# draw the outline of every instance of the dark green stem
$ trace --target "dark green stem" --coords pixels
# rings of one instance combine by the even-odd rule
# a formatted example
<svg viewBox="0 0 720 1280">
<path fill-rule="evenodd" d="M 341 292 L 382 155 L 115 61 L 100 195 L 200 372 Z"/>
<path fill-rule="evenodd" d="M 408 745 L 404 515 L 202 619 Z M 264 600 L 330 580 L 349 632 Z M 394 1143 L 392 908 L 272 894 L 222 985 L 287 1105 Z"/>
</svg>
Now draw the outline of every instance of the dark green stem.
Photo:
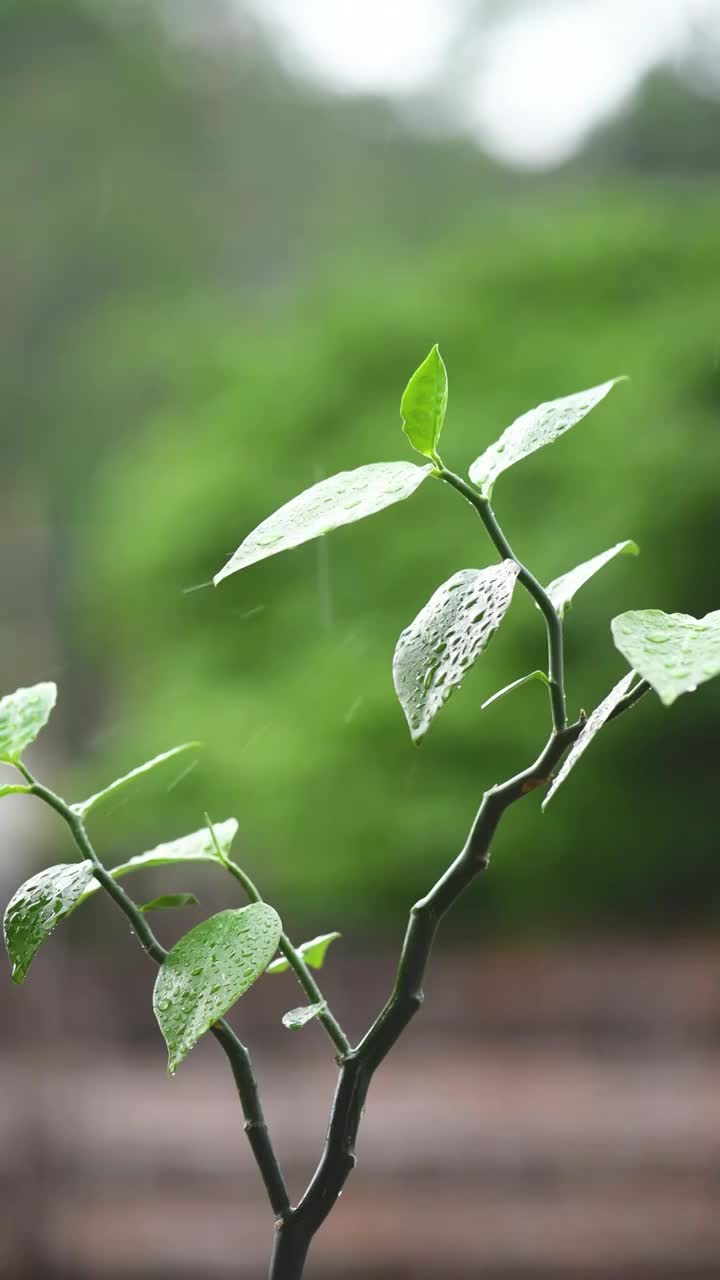
<svg viewBox="0 0 720 1280">
<path fill-rule="evenodd" d="M 554 730 L 559 732 L 567 726 L 567 718 L 564 679 L 563 635 L 562 622 L 545 590 L 540 583 L 514 553 L 497 520 L 490 503 L 476 488 L 443 466 L 438 468 L 438 476 L 462 495 L 480 516 L 493 543 L 502 558 L 513 560 L 519 567 L 518 579 L 542 611 L 546 623 L 548 643 L 548 667 L 549 689 Z"/>
<path fill-rule="evenodd" d="M 339 1023 L 329 1009 L 322 993 L 299 952 L 294 946 L 287 935 L 282 932 L 279 943 L 279 949 L 294 972 L 300 984 L 311 1002 L 325 1004 L 325 1009 L 318 1016 L 318 1020 L 323 1026 L 338 1052 L 339 1060 L 344 1059 L 351 1051 L 352 1046 Z M 230 874 L 240 882 L 250 902 L 259 902 L 263 900 L 259 891 L 249 876 L 234 862 L 223 853 L 212 823 L 206 814 L 206 818 L 217 856 Z"/>
<path fill-rule="evenodd" d="M 226 1054 L 234 1077 L 245 1119 L 245 1131 L 260 1171 L 276 1219 L 283 1219 L 290 1211 L 290 1201 L 281 1169 L 273 1148 L 265 1120 L 249 1052 L 226 1021 L 222 1018 L 210 1029 Z M 33 793 L 60 814 L 68 826 L 81 854 L 93 864 L 94 876 L 130 922 L 143 948 L 159 967 L 168 953 L 155 936 L 143 913 L 103 865 L 88 836 L 82 820 L 66 802 L 35 780 L 25 768 L 19 767 L 31 786 Z"/>
</svg>

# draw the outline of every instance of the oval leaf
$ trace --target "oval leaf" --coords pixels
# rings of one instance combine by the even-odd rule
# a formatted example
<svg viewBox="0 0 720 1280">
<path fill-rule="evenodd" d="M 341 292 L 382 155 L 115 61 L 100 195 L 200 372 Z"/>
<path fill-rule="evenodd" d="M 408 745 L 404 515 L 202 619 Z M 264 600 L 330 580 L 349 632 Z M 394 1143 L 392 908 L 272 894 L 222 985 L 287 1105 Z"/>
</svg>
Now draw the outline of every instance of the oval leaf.
<svg viewBox="0 0 720 1280">
<path fill-rule="evenodd" d="M 393 661 L 394 684 L 414 741 L 419 742 L 428 730 L 435 716 L 462 681 L 468 669 L 488 644 L 510 605 L 519 565 L 511 559 L 482 570 L 461 570 L 440 587 L 398 640 Z"/>
<path fill-rule="evenodd" d="M 23 884 L 14 895 L 7 907 L 4 918 L 4 931 L 5 943 L 12 968 L 12 977 L 15 982 L 22 982 L 33 958 L 42 943 L 61 920 L 70 913 L 80 900 L 93 874 L 93 865 L 89 860 L 80 863 L 56 865 L 43 870 Z"/>
<path fill-rule="evenodd" d="M 720 674 L 720 610 L 699 619 L 683 614 L 666 614 L 658 609 L 623 613 L 612 621 L 611 628 L 615 645 L 637 671 L 656 691 L 664 704 L 669 706 L 683 693 L 695 691 L 698 685 Z"/>
<path fill-rule="evenodd" d="M 448 397 L 448 382 L 446 368 L 436 344 L 412 376 L 403 394 L 400 409 L 403 422 L 403 429 L 413 447 L 421 454 L 435 461 L 437 457 L 436 449 L 446 412 Z"/>
<path fill-rule="evenodd" d="M 47 682 L 27 688 L 21 688 L 0 699 L 0 762 L 14 764 L 19 761 L 25 748 L 33 742 L 47 722 L 56 702 L 57 690 L 55 683 Z"/>
<path fill-rule="evenodd" d="M 583 418 L 604 398 L 615 384 L 623 379 L 616 378 L 588 390 L 542 404 L 518 418 L 471 466 L 469 474 L 471 479 L 480 489 L 484 497 L 490 498 L 496 478 L 511 466 L 544 446 L 553 442 Z"/>
<path fill-rule="evenodd" d="M 106 800 L 113 797 L 128 786 L 178 756 L 192 750 L 199 750 L 203 744 L 194 741 L 179 745 L 155 757 L 130 771 L 84 801 L 73 804 L 71 807 L 77 815 L 84 818 L 89 812 Z"/>
<path fill-rule="evenodd" d="M 192 905 L 198 905 L 198 900 L 194 894 L 189 892 L 162 895 L 140 906 L 139 910 L 144 913 L 152 911 L 160 911 L 176 909 Z"/>
<path fill-rule="evenodd" d="M 410 496 L 431 472 L 432 466 L 419 467 L 411 462 L 369 464 L 352 471 L 342 472 L 311 487 L 282 507 L 257 527 L 243 542 L 230 560 L 214 578 L 215 585 L 228 576 L 256 562 L 302 544 L 336 528 L 362 519 Z"/>
<path fill-rule="evenodd" d="M 240 909 L 223 911 L 202 922 L 181 938 L 168 954 L 159 971 L 153 995 L 153 1008 L 169 1051 L 168 1070 L 172 1074 L 196 1042 L 216 1021 L 220 1019 L 263 973 L 276 951 L 282 929 L 280 918 L 272 907 L 265 903 L 255 903 Z"/>
<path fill-rule="evenodd" d="M 636 675 L 635 671 L 631 671 L 621 679 L 604 700 L 591 714 L 554 780 L 543 802 L 542 808 L 544 809 L 594 737 L 606 722 L 615 708 L 629 690 Z"/>
<path fill-rule="evenodd" d="M 341 937 L 340 933 L 336 931 L 312 939 L 300 945 L 297 949 L 298 953 L 308 966 L 319 970 L 323 965 L 327 950 L 331 943 Z M 290 967 L 289 963 L 282 955 L 270 965 L 267 971 L 269 973 L 277 973 L 286 972 Z"/>
<path fill-rule="evenodd" d="M 289 1011 L 283 1015 L 282 1022 L 285 1027 L 292 1030 L 301 1029 L 310 1021 L 326 1011 L 327 1005 L 325 1001 L 320 1002 L 306 1006 L 296 1008 Z"/>
<path fill-rule="evenodd" d="M 619 555 L 628 554 L 636 556 L 640 553 L 635 541 L 625 540 L 572 569 L 551 582 L 545 590 L 558 615 L 562 618 L 577 591 L 596 573 Z"/>
</svg>

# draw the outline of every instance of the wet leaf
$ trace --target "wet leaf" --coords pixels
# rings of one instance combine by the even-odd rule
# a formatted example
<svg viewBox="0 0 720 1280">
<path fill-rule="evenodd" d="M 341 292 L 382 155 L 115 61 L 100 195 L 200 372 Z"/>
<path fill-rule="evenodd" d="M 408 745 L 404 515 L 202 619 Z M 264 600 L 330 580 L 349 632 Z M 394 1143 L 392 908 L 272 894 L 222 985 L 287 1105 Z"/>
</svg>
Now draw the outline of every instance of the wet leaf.
<svg viewBox="0 0 720 1280">
<path fill-rule="evenodd" d="M 153 1007 L 169 1053 L 168 1068 L 171 1075 L 199 1038 L 220 1019 L 264 972 L 276 951 L 282 928 L 280 918 L 267 903 L 254 903 L 240 909 L 222 911 L 193 928 L 172 948 L 160 968 L 154 990 Z"/>
<path fill-rule="evenodd" d="M 327 1010 L 327 1005 L 325 1000 L 317 1003 L 306 1006 L 294 1008 L 283 1015 L 282 1022 L 287 1029 L 296 1030 L 302 1028 L 310 1021 Z"/>
<path fill-rule="evenodd" d="M 460 686 L 467 671 L 487 645 L 501 622 L 510 604 L 519 567 L 515 561 L 507 560 L 483 570 L 470 569 L 461 570 L 441 586 L 399 638 L 393 660 L 394 684 L 414 741 L 419 742 L 428 730 L 434 718 L 456 688 Z"/>
<path fill-rule="evenodd" d="M 311 487 L 282 507 L 251 532 L 225 566 L 214 578 L 215 585 L 228 576 L 256 562 L 302 544 L 336 528 L 360 520 L 410 496 L 431 472 L 431 465 L 420 467 L 410 462 L 369 464 L 352 471 L 342 472 Z"/>
<path fill-rule="evenodd" d="M 131 873 L 153 867 L 200 862 L 222 864 L 216 853 L 210 833 L 206 827 L 173 841 L 161 844 L 111 869 L 110 873 L 115 879 L 119 879 Z M 214 824 L 214 829 L 222 855 L 229 856 L 231 845 L 238 828 L 238 823 L 233 817 L 223 822 Z M 83 901 L 101 887 L 94 880 L 83 895 Z"/>
<path fill-rule="evenodd" d="M 559 616 L 563 617 L 575 594 L 588 580 L 607 564 L 620 555 L 639 555 L 639 549 L 635 541 L 625 540 L 572 569 L 551 582 L 546 588 L 546 592 Z"/>
<path fill-rule="evenodd" d="M 47 722 L 56 703 L 57 689 L 55 683 L 47 682 L 27 688 L 21 688 L 0 699 L 0 762 L 14 764 L 19 761 L 26 747 L 34 741 Z"/>
<path fill-rule="evenodd" d="M 8 905 L 4 917 L 4 931 L 5 943 L 12 968 L 12 977 L 15 982 L 21 983 L 36 952 L 58 923 L 74 909 L 93 875 L 93 865 L 89 860 L 79 863 L 61 864 L 46 868 L 31 878 L 18 889 Z"/>
<path fill-rule="evenodd" d="M 331 943 L 342 936 L 338 931 L 320 935 L 300 945 L 297 950 L 301 957 L 309 967 L 320 969 L 324 962 L 327 950 Z M 269 973 L 279 973 L 287 971 L 290 967 L 289 962 L 282 956 L 272 962 L 267 971 Z"/>
<path fill-rule="evenodd" d="M 435 461 L 437 457 L 436 450 L 446 411 L 448 398 L 448 382 L 446 368 L 436 344 L 412 376 L 403 394 L 401 402 L 401 414 L 403 421 L 403 429 L 413 447 L 421 454 Z"/>
<path fill-rule="evenodd" d="M 620 379 L 616 378 L 588 390 L 542 404 L 518 418 L 472 465 L 469 472 L 471 481 L 479 487 L 484 497 L 490 498 L 496 480 L 502 472 L 544 446 L 553 442 L 588 414 L 608 393 Z"/>
<path fill-rule="evenodd" d="M 546 808 L 553 796 L 575 765 L 599 730 L 603 727 L 615 708 L 629 690 L 636 677 L 635 671 L 631 671 L 620 680 L 603 701 L 591 714 L 554 780 L 543 802 L 542 809 Z"/>
<path fill-rule="evenodd" d="M 667 614 L 659 610 L 628 611 L 612 620 L 611 627 L 615 645 L 636 670 L 656 691 L 665 705 L 670 706 L 682 693 L 693 692 L 701 684 L 720 674 L 720 611 L 713 612 L 700 619 L 684 614 Z"/>
</svg>

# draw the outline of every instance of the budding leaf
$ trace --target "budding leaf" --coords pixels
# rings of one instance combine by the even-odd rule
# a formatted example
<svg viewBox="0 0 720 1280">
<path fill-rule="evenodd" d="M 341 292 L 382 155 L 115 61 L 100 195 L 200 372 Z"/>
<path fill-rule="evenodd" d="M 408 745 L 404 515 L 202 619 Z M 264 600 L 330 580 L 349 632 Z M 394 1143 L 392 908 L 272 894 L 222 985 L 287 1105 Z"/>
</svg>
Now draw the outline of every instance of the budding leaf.
<svg viewBox="0 0 720 1280">
<path fill-rule="evenodd" d="M 327 1009 L 327 1005 L 325 1001 L 320 1002 L 306 1006 L 295 1008 L 287 1012 L 283 1015 L 282 1022 L 287 1029 L 295 1030 L 300 1029 Z"/>
<path fill-rule="evenodd" d="M 178 756 L 189 751 L 200 749 L 202 744 L 198 742 L 188 742 L 171 749 L 155 757 L 132 770 L 127 774 L 115 780 L 105 788 L 81 802 L 76 803 L 71 806 L 74 813 L 83 818 L 92 810 L 109 798 L 113 797 L 133 783 Z"/>
<path fill-rule="evenodd" d="M 436 450 L 446 411 L 448 398 L 448 382 L 446 368 L 436 344 L 412 376 L 403 394 L 400 409 L 403 422 L 403 429 L 413 447 L 421 454 L 435 461 L 437 457 Z"/>
<path fill-rule="evenodd" d="M 93 865 L 89 860 L 80 863 L 60 864 L 44 869 L 26 882 L 18 889 L 8 905 L 4 917 L 4 931 L 5 943 L 12 968 L 12 980 L 18 983 L 22 982 L 33 958 L 42 943 L 62 919 L 69 914 L 78 903 L 93 874 Z"/>
<path fill-rule="evenodd" d="M 153 996 L 154 1011 L 169 1051 L 168 1068 L 171 1075 L 200 1037 L 221 1018 L 263 973 L 276 951 L 282 928 L 280 918 L 271 906 L 260 901 L 240 909 L 225 910 L 207 919 L 184 935 L 167 955 L 158 973 Z"/>
<path fill-rule="evenodd" d="M 468 669 L 487 645 L 501 622 L 510 604 L 519 567 L 515 561 L 507 560 L 483 570 L 468 569 L 459 571 L 439 588 L 410 625 L 402 632 L 396 647 L 393 662 L 394 684 L 414 741 L 419 742 L 428 730 L 435 716 L 462 681 Z"/>
<path fill-rule="evenodd" d="M 638 672 L 656 691 L 665 705 L 669 706 L 683 693 L 695 691 L 698 685 L 720 674 L 720 609 L 699 619 L 683 614 L 669 614 L 653 609 L 623 613 L 612 621 L 611 628 L 615 645 Z"/>
<path fill-rule="evenodd" d="M 119 879 L 131 873 L 149 868 L 168 865 L 201 862 L 219 864 L 220 860 L 217 855 L 211 836 L 207 828 L 202 829 L 173 841 L 161 844 L 111 869 L 110 873 L 115 879 Z M 238 823 L 233 817 L 225 821 L 214 825 L 214 829 L 222 855 L 229 856 L 231 845 L 238 828 Z M 83 894 L 82 901 L 100 888 L 98 882 L 93 881 Z"/>
<path fill-rule="evenodd" d="M 349 472 L 342 472 L 309 488 L 270 516 L 249 534 L 226 565 L 214 578 L 215 585 L 228 576 L 256 562 L 299 545 L 341 526 L 360 520 L 410 496 L 431 472 L 432 466 L 419 467 L 409 461 L 366 465 Z"/>
<path fill-rule="evenodd" d="M 629 554 L 636 556 L 640 553 L 635 541 L 625 540 L 579 565 L 565 574 L 552 581 L 546 588 L 546 592 L 559 616 L 563 617 L 575 594 L 593 575 L 619 555 Z"/>
<path fill-rule="evenodd" d="M 481 710 L 485 709 L 492 704 L 516 689 L 534 680 L 539 680 L 549 687 L 550 682 L 545 672 L 538 669 L 516 680 L 502 688 L 481 704 Z"/>
<path fill-rule="evenodd" d="M 0 699 L 0 762 L 14 764 L 19 761 L 26 747 L 34 741 L 47 722 L 56 702 L 57 690 L 55 683 L 47 682 L 27 688 L 21 688 Z"/>
<path fill-rule="evenodd" d="M 616 378 L 588 390 L 542 404 L 518 418 L 472 465 L 469 472 L 470 478 L 480 489 L 484 497 L 490 498 L 496 478 L 510 467 L 542 447 L 553 442 L 583 418 L 602 400 L 620 379 Z"/>
<path fill-rule="evenodd" d="M 598 707 L 591 714 L 554 780 L 542 804 L 544 810 L 553 796 L 586 749 L 590 742 L 607 721 L 615 708 L 629 690 L 636 675 L 635 671 L 630 671 L 617 684 Z"/>
<path fill-rule="evenodd" d="M 300 945 L 297 950 L 301 957 L 309 967 L 319 969 L 323 966 L 328 946 L 342 935 L 336 931 L 312 939 Z M 289 962 L 282 956 L 272 962 L 267 971 L 269 973 L 279 973 L 287 971 L 290 967 Z"/>
<path fill-rule="evenodd" d="M 152 911 L 170 910 L 185 907 L 191 905 L 198 905 L 198 900 L 194 894 L 189 892 L 163 895 L 139 906 L 139 910 L 144 913 Z"/>
</svg>

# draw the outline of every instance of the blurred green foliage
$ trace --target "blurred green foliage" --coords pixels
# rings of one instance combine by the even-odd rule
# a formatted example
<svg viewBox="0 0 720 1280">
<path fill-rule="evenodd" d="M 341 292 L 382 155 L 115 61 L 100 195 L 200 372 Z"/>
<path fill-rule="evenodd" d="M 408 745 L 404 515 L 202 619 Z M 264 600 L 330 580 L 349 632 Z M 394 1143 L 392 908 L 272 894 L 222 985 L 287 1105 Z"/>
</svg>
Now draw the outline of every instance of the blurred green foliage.
<svg viewBox="0 0 720 1280">
<path fill-rule="evenodd" d="M 412 456 L 400 427 L 399 397 L 409 375 L 436 340 L 448 367 L 451 388 L 442 456 L 463 470 L 521 411 L 624 372 L 632 376 L 574 432 L 498 481 L 495 509 L 516 551 L 545 582 L 626 536 L 640 542 L 641 559 L 619 560 L 586 586 L 566 619 L 570 711 L 593 708 L 625 669 L 610 640 L 609 620 L 624 609 L 651 607 L 701 614 L 719 605 L 714 530 L 718 493 L 720 199 L 712 184 L 590 174 L 584 162 L 553 179 L 510 178 L 465 145 L 407 138 L 378 103 L 323 103 L 281 82 L 263 55 L 222 61 L 166 48 L 158 31 L 135 37 L 108 24 L 83 71 L 51 49 L 72 84 L 66 122 L 58 121 L 47 70 L 24 126 L 52 153 L 67 139 L 79 177 L 70 191 L 67 165 L 57 164 L 68 221 L 41 216 L 49 161 L 39 164 L 39 190 L 1 214 L 6 230 L 29 204 L 43 226 L 26 225 L 28 260 L 45 232 L 55 238 L 32 295 L 21 271 L 3 330 L 16 336 L 6 358 L 9 450 L 18 414 L 26 427 L 33 492 L 46 492 L 60 598 L 52 605 L 66 667 L 59 680 L 77 765 L 72 779 L 79 796 L 175 742 L 197 737 L 207 744 L 203 763 L 178 786 L 104 818 L 102 836 L 121 856 L 198 827 L 202 810 L 241 821 L 236 850 L 293 928 L 374 930 L 398 919 L 458 849 L 483 788 L 526 764 L 543 744 L 548 719 L 546 691 L 534 682 L 480 714 L 479 705 L 497 688 L 544 663 L 544 629 L 537 611 L 518 593 L 504 628 L 420 750 L 413 749 L 391 685 L 391 656 L 399 632 L 451 572 L 493 562 L 492 549 L 471 510 L 441 485 L 428 483 L 408 502 L 293 553 L 254 566 L 216 589 L 204 586 L 251 528 L 300 489 L 342 468 Z M 713 798 L 720 692 L 712 685 L 667 713 L 654 698 L 601 735 L 545 818 L 532 798 L 512 815 L 495 852 L 491 874 L 464 904 L 463 927 L 503 930 L 709 920 L 718 907 Z M 6 33 L 21 31 L 34 2 L 1 10 Z M 15 64 L 15 114 L 29 112 L 30 80 Z M 107 119 L 92 112 L 98 80 L 108 98 Z M 95 10 L 65 6 L 78 22 L 96 22 Z M 106 173 L 102 211 L 83 202 L 101 186 Z"/>
</svg>

